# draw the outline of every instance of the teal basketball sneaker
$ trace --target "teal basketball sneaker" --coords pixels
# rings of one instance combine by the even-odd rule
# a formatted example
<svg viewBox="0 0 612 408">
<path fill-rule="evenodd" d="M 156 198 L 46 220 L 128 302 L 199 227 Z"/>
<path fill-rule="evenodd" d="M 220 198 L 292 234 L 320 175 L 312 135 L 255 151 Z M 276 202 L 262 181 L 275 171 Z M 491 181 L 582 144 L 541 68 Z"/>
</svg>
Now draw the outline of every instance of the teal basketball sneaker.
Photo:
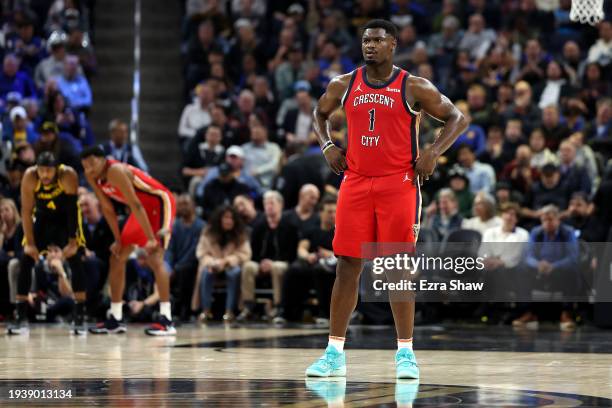
<svg viewBox="0 0 612 408">
<path fill-rule="evenodd" d="M 407 348 L 402 348 L 397 351 L 395 359 L 396 363 L 396 378 L 401 379 L 419 379 L 419 370 L 417 362 L 414 353 L 411 349 Z"/>
<path fill-rule="evenodd" d="M 322 357 L 317 360 L 317 361 L 307 368 L 305 374 L 310 377 L 342 377 L 346 376 L 346 361 L 344 352 L 340 353 L 335 347 L 329 345 Z"/>
</svg>

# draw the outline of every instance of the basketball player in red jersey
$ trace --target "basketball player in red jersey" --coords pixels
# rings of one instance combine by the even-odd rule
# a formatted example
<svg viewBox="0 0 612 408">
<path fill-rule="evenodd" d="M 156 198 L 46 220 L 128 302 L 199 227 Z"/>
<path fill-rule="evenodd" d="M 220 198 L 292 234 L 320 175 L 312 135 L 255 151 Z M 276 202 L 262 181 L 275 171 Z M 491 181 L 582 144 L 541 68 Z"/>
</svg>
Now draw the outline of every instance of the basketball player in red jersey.
<svg viewBox="0 0 612 408">
<path fill-rule="evenodd" d="M 109 276 L 111 292 L 111 314 L 108 320 L 89 330 L 93 334 L 122 333 L 126 331 L 126 327 L 122 322 L 122 300 L 125 282 L 125 267 L 128 257 L 136 247 L 145 248 L 147 255 L 146 262 L 153 271 L 160 300 L 160 320 L 144 331 L 150 335 L 159 336 L 176 335 L 176 330 L 172 323 L 169 295 L 169 274 L 164 265 L 163 256 L 170 239 L 171 228 L 175 214 L 175 203 L 173 195 L 166 187 L 146 173 L 134 167 L 106 158 L 103 150 L 98 145 L 82 150 L 81 159 L 87 180 L 100 202 L 103 214 L 114 235 L 115 241 L 111 248 L 112 252 Z M 119 202 L 129 207 L 131 213 L 121 231 L 111 199 Z"/>
<path fill-rule="evenodd" d="M 338 174 L 344 170 L 344 176 L 339 193 L 336 221 L 336 230 L 333 245 L 338 262 L 332 295 L 329 344 L 323 356 L 306 370 L 306 376 L 325 377 L 346 375 L 344 340 L 350 316 L 357 304 L 359 279 L 363 263 L 362 243 L 415 243 L 418 235 L 421 199 L 419 185 L 433 173 L 437 160 L 466 128 L 468 123 L 459 110 L 427 80 L 413 75 L 393 65 L 393 56 L 398 37 L 397 28 L 390 22 L 383 20 L 372 20 L 366 25 L 362 38 L 362 51 L 366 64 L 347 74 L 338 76 L 331 81 L 314 111 L 314 126 L 325 157 L 332 170 Z M 398 339 L 398 351 L 396 355 L 397 378 L 419 378 L 419 370 L 412 348 L 412 339 L 414 323 L 414 301 L 395 301 L 390 298 Z M 419 153 L 417 140 L 420 115 L 422 111 L 443 122 L 444 127 L 440 135 L 428 149 Z M 348 127 L 348 145 L 346 153 L 335 146 L 331 140 L 327 121 L 332 113 L 341 106 L 345 109 Z"/>
</svg>

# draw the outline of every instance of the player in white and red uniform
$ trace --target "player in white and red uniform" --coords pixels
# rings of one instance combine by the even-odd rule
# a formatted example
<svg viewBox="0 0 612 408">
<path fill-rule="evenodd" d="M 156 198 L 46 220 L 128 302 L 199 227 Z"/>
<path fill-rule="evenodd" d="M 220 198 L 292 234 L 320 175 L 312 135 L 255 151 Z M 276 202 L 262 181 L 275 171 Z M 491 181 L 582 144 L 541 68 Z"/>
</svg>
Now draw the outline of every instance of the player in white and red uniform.
<svg viewBox="0 0 612 408">
<path fill-rule="evenodd" d="M 333 78 L 314 111 L 314 128 L 327 162 L 335 173 L 345 172 L 339 192 L 333 248 L 338 260 L 331 304 L 329 343 L 324 355 L 306 370 L 306 376 L 326 377 L 346 375 L 344 340 L 350 316 L 356 306 L 363 259 L 403 252 L 413 247 L 418 235 L 420 208 L 419 185 L 432 174 L 439 156 L 450 147 L 467 126 L 467 122 L 459 110 L 427 80 L 412 75 L 393 65 L 393 54 L 397 45 L 398 32 L 393 23 L 383 20 L 372 20 L 364 28 L 362 39 L 362 51 L 366 65 L 350 73 Z M 398 351 L 396 355 L 397 378 L 419 378 L 419 370 L 412 348 L 412 336 L 414 325 L 414 300 L 389 296 L 398 338 Z M 444 122 L 444 127 L 436 141 L 430 147 L 419 153 L 417 140 L 420 110 Z M 338 107 L 344 107 L 348 129 L 348 144 L 346 152 L 336 147 L 330 137 L 328 119 Z M 388 248 L 390 243 L 402 243 L 406 249 Z"/>
<path fill-rule="evenodd" d="M 160 320 L 144 331 L 150 335 L 173 335 L 177 332 L 172 323 L 169 296 L 169 274 L 165 267 L 163 260 L 164 251 L 168 245 L 175 214 L 175 201 L 173 195 L 165 186 L 143 171 L 132 166 L 105 157 L 104 151 L 98 145 L 84 150 L 81 154 L 81 159 L 87 180 L 93 189 L 100 202 L 103 214 L 116 239 L 112 247 L 109 276 L 111 291 L 111 315 L 109 319 L 89 331 L 95 334 L 116 333 L 126 332 L 126 328 L 122 322 L 122 302 L 125 280 L 125 266 L 127 259 L 136 247 L 144 248 L 147 254 L 146 262 L 155 274 L 156 286 L 160 302 Z M 120 231 L 117 218 L 111 199 L 130 207 L 131 214 Z"/>
</svg>

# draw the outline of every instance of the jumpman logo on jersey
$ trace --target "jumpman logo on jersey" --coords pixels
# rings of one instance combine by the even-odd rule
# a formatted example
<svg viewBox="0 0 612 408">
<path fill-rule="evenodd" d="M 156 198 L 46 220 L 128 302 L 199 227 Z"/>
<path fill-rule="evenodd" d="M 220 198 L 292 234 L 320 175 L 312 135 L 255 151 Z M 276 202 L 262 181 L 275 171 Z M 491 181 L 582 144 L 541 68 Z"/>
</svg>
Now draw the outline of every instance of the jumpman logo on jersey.
<svg viewBox="0 0 612 408">
<path fill-rule="evenodd" d="M 410 181 L 411 181 L 411 180 L 408 175 L 408 173 L 405 173 L 405 178 L 404 176 L 403 182 Z"/>
<path fill-rule="evenodd" d="M 56 207 L 53 201 L 49 201 L 49 202 L 46 207 L 52 210 L 56 210 Z"/>
<path fill-rule="evenodd" d="M 359 91 L 362 92 L 363 92 L 361 88 L 361 84 L 360 82 L 356 88 L 355 87 L 355 92 Z"/>
</svg>

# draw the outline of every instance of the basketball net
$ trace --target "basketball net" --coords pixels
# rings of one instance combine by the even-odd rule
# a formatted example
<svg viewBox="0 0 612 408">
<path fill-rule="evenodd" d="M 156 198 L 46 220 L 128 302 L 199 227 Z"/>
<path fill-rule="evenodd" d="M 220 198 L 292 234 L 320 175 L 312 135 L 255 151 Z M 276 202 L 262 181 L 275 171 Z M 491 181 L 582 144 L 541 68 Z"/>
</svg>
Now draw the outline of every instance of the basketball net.
<svg viewBox="0 0 612 408">
<path fill-rule="evenodd" d="M 573 21 L 577 21 L 583 24 L 595 25 L 604 19 L 603 2 L 605 0 L 572 0 L 571 4 L 570 19 Z"/>
</svg>

